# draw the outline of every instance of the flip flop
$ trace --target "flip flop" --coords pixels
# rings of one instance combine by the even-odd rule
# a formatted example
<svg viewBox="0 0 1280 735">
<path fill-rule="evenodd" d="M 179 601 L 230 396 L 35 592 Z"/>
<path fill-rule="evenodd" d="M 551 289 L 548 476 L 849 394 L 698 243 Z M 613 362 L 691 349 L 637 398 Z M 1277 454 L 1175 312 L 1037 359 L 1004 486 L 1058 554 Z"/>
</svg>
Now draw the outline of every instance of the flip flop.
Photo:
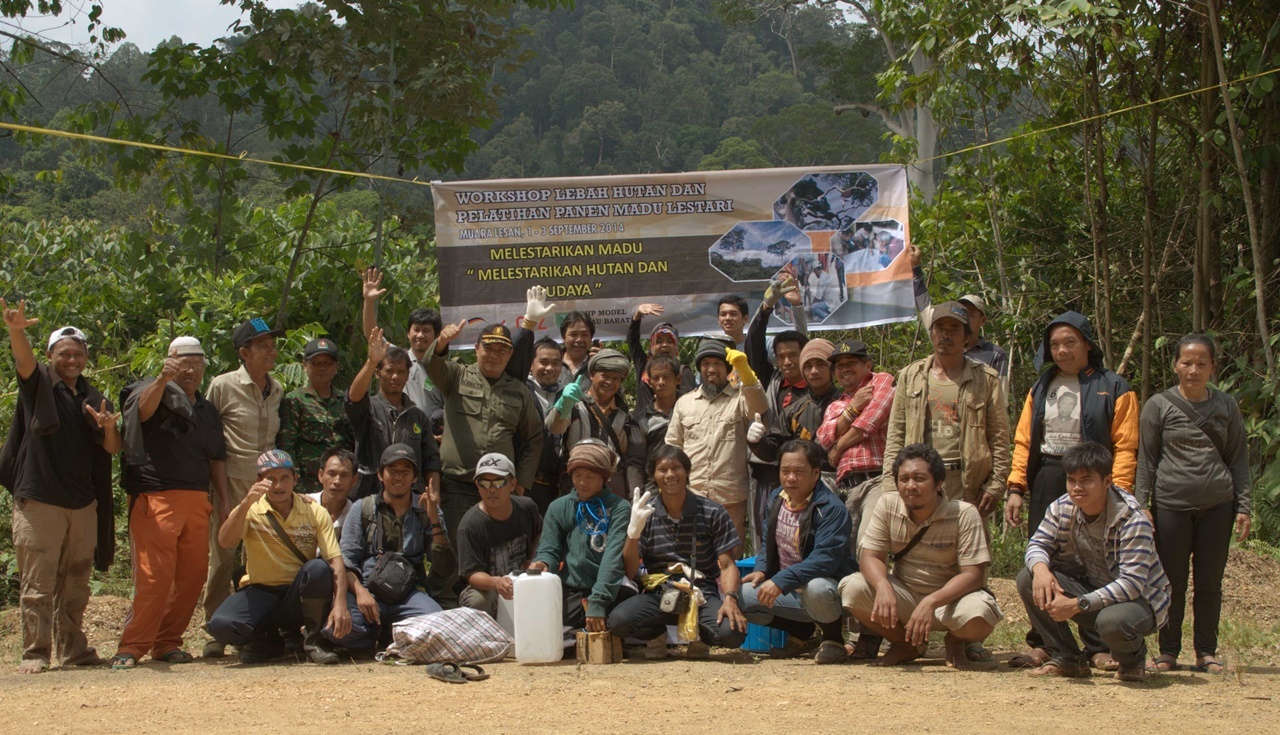
<svg viewBox="0 0 1280 735">
<path fill-rule="evenodd" d="M 462 684 L 467 683 L 468 679 L 461 673 L 457 664 L 450 662 L 428 664 L 426 668 L 427 675 L 434 679 L 448 683 Z"/>
<path fill-rule="evenodd" d="M 159 661 L 172 664 L 184 664 L 194 662 L 194 657 L 183 649 L 177 648 L 169 651 L 159 656 L 154 658 Z"/>
<path fill-rule="evenodd" d="M 1032 676 L 1072 678 L 1086 678 L 1092 675 L 1089 667 L 1084 665 L 1071 666 L 1059 661 L 1051 659 L 1027 673 Z"/>
<path fill-rule="evenodd" d="M 1041 648 L 1034 648 L 1012 657 L 1007 662 L 1008 666 L 1015 668 L 1039 668 L 1049 662 L 1051 658 L 1047 651 Z"/>
<path fill-rule="evenodd" d="M 973 663 L 994 663 L 994 657 L 992 653 L 979 642 L 977 645 L 972 647 L 966 646 L 965 655 L 968 662 Z"/>
<path fill-rule="evenodd" d="M 1102 671 L 1115 672 L 1120 669 L 1119 663 L 1112 658 L 1110 654 L 1106 652 L 1099 652 L 1090 656 L 1090 664 L 1095 668 Z"/>
<path fill-rule="evenodd" d="M 474 664 L 458 664 L 456 667 L 461 675 L 469 682 L 475 682 L 487 680 L 491 676 L 480 665 Z M 473 673 L 468 673 L 468 670 L 475 672 Z"/>
<path fill-rule="evenodd" d="M 1146 668 L 1149 672 L 1158 673 L 1177 671 L 1181 669 L 1181 665 L 1177 663 L 1176 657 L 1168 654 L 1162 654 L 1154 659 Z"/>
<path fill-rule="evenodd" d="M 117 654 L 110 659 L 111 668 L 114 670 L 130 670 L 136 668 L 137 662 L 135 655 L 124 653 L 122 654 Z"/>
<path fill-rule="evenodd" d="M 1207 656 L 1203 657 L 1199 657 L 1197 663 L 1192 668 L 1194 671 L 1202 673 L 1222 673 L 1224 670 L 1224 665 L 1213 656 Z"/>
</svg>

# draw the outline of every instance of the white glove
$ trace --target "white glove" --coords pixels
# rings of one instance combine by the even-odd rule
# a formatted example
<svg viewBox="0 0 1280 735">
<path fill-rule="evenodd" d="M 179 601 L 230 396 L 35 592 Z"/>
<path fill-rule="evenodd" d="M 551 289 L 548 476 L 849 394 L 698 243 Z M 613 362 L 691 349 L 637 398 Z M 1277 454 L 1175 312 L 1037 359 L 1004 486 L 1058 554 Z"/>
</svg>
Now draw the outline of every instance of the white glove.
<svg viewBox="0 0 1280 735">
<path fill-rule="evenodd" d="M 647 491 L 641 494 L 641 489 L 638 487 L 633 489 L 631 512 L 627 533 L 628 539 L 639 539 L 648 521 L 655 511 L 654 507 L 650 506 L 649 502 L 652 498 L 652 493 Z"/>
<path fill-rule="evenodd" d="M 545 287 L 539 286 L 534 286 L 527 289 L 526 298 L 526 309 L 525 318 L 536 323 L 540 321 L 554 310 L 555 303 L 546 304 L 547 294 Z"/>
<path fill-rule="evenodd" d="M 752 424 L 748 428 L 746 436 L 748 442 L 753 444 L 759 442 L 764 436 L 766 429 L 764 425 L 761 421 L 761 415 L 756 413 Z"/>
</svg>

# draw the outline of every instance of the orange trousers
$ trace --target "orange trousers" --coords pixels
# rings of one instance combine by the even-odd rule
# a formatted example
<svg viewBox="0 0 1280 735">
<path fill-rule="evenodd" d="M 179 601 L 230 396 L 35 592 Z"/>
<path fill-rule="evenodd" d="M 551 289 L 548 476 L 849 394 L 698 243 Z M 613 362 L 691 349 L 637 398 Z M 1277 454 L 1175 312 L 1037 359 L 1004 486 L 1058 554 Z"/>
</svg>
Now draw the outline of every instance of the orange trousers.
<svg viewBox="0 0 1280 735">
<path fill-rule="evenodd" d="M 126 618 L 118 653 L 128 653 L 139 659 L 148 653 L 157 658 L 182 647 L 183 635 L 191 620 L 206 578 L 210 514 L 212 509 L 207 492 L 191 490 L 169 490 L 160 492 L 138 494 L 130 514 L 132 564 L 135 592 L 131 610 Z"/>
</svg>

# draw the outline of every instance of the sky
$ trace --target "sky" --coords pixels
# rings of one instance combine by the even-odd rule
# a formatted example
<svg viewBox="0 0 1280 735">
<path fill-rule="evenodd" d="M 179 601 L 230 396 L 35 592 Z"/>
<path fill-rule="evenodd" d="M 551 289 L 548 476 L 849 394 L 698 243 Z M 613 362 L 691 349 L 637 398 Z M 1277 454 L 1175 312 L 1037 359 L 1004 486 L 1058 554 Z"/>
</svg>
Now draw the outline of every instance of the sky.
<svg viewBox="0 0 1280 735">
<path fill-rule="evenodd" d="M 100 0 L 103 8 L 102 20 L 105 25 L 120 28 L 127 33 L 126 41 L 131 42 L 144 51 L 150 51 L 159 43 L 176 35 L 185 41 L 205 45 L 217 38 L 229 35 L 228 28 L 240 17 L 238 8 L 219 4 L 218 0 Z M 89 34 L 86 30 L 89 0 L 64 0 L 64 13 L 58 17 L 28 17 L 20 24 L 23 29 L 50 39 L 73 45 L 87 43 Z M 296 7 L 301 0 L 269 0 L 268 5 L 274 7 Z"/>
</svg>

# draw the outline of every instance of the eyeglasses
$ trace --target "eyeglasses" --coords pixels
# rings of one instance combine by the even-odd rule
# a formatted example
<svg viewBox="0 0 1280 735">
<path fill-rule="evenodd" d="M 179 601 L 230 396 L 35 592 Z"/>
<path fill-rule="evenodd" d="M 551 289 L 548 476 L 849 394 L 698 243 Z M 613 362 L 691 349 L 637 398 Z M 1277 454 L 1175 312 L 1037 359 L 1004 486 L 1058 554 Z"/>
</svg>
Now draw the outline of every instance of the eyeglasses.
<svg viewBox="0 0 1280 735">
<path fill-rule="evenodd" d="M 477 486 L 483 489 L 492 490 L 496 490 L 502 488 L 507 484 L 508 480 L 505 476 L 498 478 L 480 478 L 476 479 Z"/>
</svg>

